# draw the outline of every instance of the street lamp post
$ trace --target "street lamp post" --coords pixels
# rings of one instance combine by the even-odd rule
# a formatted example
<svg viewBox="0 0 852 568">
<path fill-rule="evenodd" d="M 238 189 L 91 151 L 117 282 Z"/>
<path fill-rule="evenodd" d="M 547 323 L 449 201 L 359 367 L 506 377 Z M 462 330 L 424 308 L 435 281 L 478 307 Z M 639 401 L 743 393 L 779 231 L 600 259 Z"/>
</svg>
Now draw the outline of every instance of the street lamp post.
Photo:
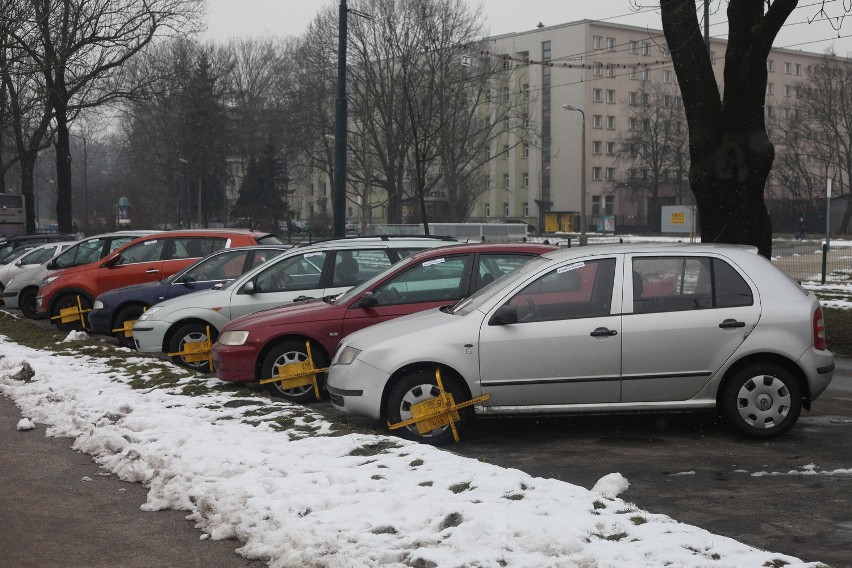
<svg viewBox="0 0 852 568">
<path fill-rule="evenodd" d="M 346 0 L 340 0 L 339 12 L 338 63 L 337 93 L 335 119 L 335 145 L 334 186 L 332 194 L 333 228 L 333 236 L 338 238 L 345 237 L 346 178 L 347 164 L 347 131 L 348 113 L 346 93 L 346 61 L 348 8 Z"/>
<path fill-rule="evenodd" d="M 570 111 L 578 111 L 581 115 L 581 194 L 580 207 L 581 211 L 580 222 L 580 245 L 583 246 L 587 244 L 587 223 L 586 200 L 586 148 L 585 125 L 585 115 L 583 110 L 570 104 L 564 104 L 563 108 Z"/>
</svg>

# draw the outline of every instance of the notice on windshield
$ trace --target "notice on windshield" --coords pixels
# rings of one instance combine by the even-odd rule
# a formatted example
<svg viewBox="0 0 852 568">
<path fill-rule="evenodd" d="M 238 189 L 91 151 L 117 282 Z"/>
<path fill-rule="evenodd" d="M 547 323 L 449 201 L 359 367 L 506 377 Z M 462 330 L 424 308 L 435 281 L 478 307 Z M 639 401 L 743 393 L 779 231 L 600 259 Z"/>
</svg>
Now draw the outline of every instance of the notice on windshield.
<svg viewBox="0 0 852 568">
<path fill-rule="evenodd" d="M 579 262 L 561 267 L 557 269 L 557 273 L 559 274 L 581 268 L 585 266 L 585 262 Z"/>
<path fill-rule="evenodd" d="M 425 262 L 421 265 L 424 267 L 442 263 L 446 262 L 444 258 L 438 258 L 440 259 L 436 259 Z"/>
</svg>

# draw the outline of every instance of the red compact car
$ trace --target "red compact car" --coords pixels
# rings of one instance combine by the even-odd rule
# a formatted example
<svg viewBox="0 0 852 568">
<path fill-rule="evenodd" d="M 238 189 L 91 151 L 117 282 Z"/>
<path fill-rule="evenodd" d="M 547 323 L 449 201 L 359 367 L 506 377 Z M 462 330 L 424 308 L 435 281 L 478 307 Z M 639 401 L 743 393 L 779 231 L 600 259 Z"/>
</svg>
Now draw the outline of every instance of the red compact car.
<svg viewBox="0 0 852 568">
<path fill-rule="evenodd" d="M 242 229 L 200 229 L 174 231 L 152 234 L 135 240 L 118 249 L 98 262 L 69 268 L 45 278 L 40 287 L 36 299 L 37 318 L 57 317 L 62 309 L 81 305 L 84 319 L 98 294 L 116 288 L 156 281 L 172 275 L 199 259 L 219 249 L 248 245 L 281 243 L 274 234 Z M 53 319 L 57 326 L 64 331 L 83 329 L 84 320 L 63 323 L 61 319 Z"/>
<path fill-rule="evenodd" d="M 213 361 L 218 378 L 225 381 L 252 382 L 275 376 L 280 365 L 307 360 L 307 342 L 317 369 L 327 367 L 335 353 L 339 342 L 345 335 L 374 324 L 416 312 L 452 303 L 471 294 L 538 255 L 559 249 L 554 246 L 529 243 L 482 243 L 456 245 L 427 250 L 413 255 L 366 282 L 337 297 L 302 302 L 256 313 L 236 319 L 225 325 L 213 348 Z M 268 383 L 273 393 L 298 403 L 313 399 L 312 387 L 281 389 L 278 383 Z"/>
</svg>

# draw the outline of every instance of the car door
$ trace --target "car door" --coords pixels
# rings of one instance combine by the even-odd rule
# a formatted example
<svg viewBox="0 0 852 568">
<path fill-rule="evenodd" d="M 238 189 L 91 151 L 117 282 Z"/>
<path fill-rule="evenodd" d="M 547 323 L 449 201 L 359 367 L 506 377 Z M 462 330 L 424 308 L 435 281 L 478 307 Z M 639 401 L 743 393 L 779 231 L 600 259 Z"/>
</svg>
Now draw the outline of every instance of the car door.
<svg viewBox="0 0 852 568">
<path fill-rule="evenodd" d="M 623 396 L 623 402 L 642 402 L 686 400 L 696 395 L 753 330 L 760 316 L 759 300 L 755 289 L 739 271 L 723 258 L 710 256 L 650 255 L 631 255 L 624 264 L 625 281 L 633 284 L 625 287 L 623 329 Z"/>
<path fill-rule="evenodd" d="M 569 261 L 540 274 L 508 295 L 500 309 L 516 315 L 516 322 L 499 324 L 491 319 L 496 309 L 487 314 L 480 329 L 479 354 L 481 392 L 492 397 L 484 404 L 496 407 L 558 406 L 617 402 L 620 398 L 621 318 L 619 311 L 621 291 L 620 276 L 621 255 Z"/>
<path fill-rule="evenodd" d="M 121 252 L 117 261 L 109 265 L 98 268 L 97 289 L 98 294 L 115 288 L 156 281 L 162 278 L 163 257 L 169 239 L 165 238 L 147 239 L 130 245 Z"/>
<path fill-rule="evenodd" d="M 230 320 L 257 311 L 290 303 L 299 298 L 318 298 L 324 295 L 324 277 L 329 251 L 319 251 L 313 250 L 271 260 L 249 281 L 232 291 L 230 306 Z"/>
<path fill-rule="evenodd" d="M 365 292 L 372 295 L 372 302 L 362 307 L 363 294 L 357 299 L 352 301 L 344 316 L 342 332 L 344 336 L 370 325 L 412 313 L 452 303 L 458 300 L 467 286 L 470 276 L 473 258 L 471 254 L 465 253 L 432 258 L 413 264 Z"/>
</svg>

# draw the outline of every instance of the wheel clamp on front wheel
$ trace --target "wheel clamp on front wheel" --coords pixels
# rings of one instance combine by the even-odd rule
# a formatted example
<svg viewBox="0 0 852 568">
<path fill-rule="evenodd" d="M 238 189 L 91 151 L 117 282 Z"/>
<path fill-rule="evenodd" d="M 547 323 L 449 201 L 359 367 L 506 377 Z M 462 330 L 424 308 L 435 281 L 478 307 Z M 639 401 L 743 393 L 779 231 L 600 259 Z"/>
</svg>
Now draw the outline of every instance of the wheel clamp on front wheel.
<svg viewBox="0 0 852 568">
<path fill-rule="evenodd" d="M 305 386 L 312 385 L 317 400 L 321 399 L 320 391 L 317 377 L 319 374 L 328 370 L 328 368 L 316 368 L 313 361 L 310 342 L 306 340 L 306 347 L 307 359 L 304 361 L 300 361 L 278 366 L 278 374 L 273 377 L 260 380 L 258 384 L 278 383 L 281 390 L 287 390 Z"/>
<path fill-rule="evenodd" d="M 412 425 L 416 425 L 419 434 L 425 434 L 433 430 L 449 425 L 456 443 L 460 441 L 456 423 L 461 420 L 458 410 L 490 399 L 490 395 L 486 394 L 460 403 L 455 403 L 453 395 L 445 390 L 441 378 L 440 368 L 436 368 L 435 374 L 439 393 L 437 397 L 412 405 L 410 410 L 413 418 L 395 424 L 387 423 L 389 429 L 393 430 Z"/>
<path fill-rule="evenodd" d="M 204 341 L 190 342 L 185 342 L 182 351 L 173 353 L 168 353 L 168 356 L 173 357 L 179 356 L 183 358 L 184 362 L 191 363 L 207 360 L 211 374 L 214 370 L 212 360 L 212 346 L 210 330 L 210 326 L 206 325 L 206 338 Z"/>
<path fill-rule="evenodd" d="M 138 320 L 128 320 L 123 322 L 123 326 L 120 328 L 112 329 L 112 333 L 123 333 L 125 338 L 132 338 L 132 328 Z M 143 308 L 143 312 L 148 310 L 147 308 Z M 208 338 L 209 336 L 209 325 L 208 327 Z"/>
<path fill-rule="evenodd" d="M 84 314 L 90 312 L 92 309 L 83 309 L 82 304 L 81 295 L 76 295 L 76 306 L 61 309 L 59 315 L 51 317 L 51 321 L 59 319 L 61 324 L 65 324 L 72 323 L 76 321 L 79 321 L 84 331 L 87 331 L 87 328 Z"/>
</svg>

